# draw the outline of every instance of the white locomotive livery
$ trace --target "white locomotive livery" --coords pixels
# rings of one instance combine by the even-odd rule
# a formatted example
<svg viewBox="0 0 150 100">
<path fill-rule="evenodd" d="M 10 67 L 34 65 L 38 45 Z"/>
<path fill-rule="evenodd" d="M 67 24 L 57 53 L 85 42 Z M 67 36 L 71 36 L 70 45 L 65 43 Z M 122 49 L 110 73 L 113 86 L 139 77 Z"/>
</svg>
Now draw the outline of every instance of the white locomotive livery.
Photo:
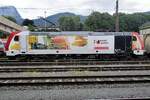
<svg viewBox="0 0 150 100">
<path fill-rule="evenodd" d="M 12 32 L 9 37 L 5 46 L 6 54 L 7 56 L 26 55 L 49 55 L 54 54 L 58 55 L 63 54 L 63 55 L 76 54 L 87 54 L 106 55 L 117 55 L 128 54 L 143 55 L 145 51 L 144 46 L 143 37 L 138 34 L 139 33 L 133 32 L 37 32 L 23 31 L 21 32 Z"/>
</svg>

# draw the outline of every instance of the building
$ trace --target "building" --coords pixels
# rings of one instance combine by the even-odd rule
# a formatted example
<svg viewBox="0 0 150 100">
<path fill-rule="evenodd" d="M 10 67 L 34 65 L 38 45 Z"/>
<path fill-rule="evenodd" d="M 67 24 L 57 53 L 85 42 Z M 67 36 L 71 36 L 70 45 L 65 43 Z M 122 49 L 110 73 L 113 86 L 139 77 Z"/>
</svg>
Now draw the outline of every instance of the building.
<svg viewBox="0 0 150 100">
<path fill-rule="evenodd" d="M 4 32 L 8 32 L 9 33 L 13 31 L 20 31 L 24 29 L 23 27 L 13 22 L 2 16 L 0 16 L 0 30 Z"/>
<path fill-rule="evenodd" d="M 148 22 L 144 24 L 140 27 L 140 34 L 150 34 L 150 22 Z"/>
</svg>

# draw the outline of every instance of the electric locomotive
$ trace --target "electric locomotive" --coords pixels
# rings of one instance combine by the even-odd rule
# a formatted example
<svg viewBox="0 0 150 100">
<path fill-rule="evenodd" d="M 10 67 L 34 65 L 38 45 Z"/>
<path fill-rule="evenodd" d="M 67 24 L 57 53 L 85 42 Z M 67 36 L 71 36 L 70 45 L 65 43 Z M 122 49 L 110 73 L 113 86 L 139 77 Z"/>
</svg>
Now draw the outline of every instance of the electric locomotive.
<svg viewBox="0 0 150 100">
<path fill-rule="evenodd" d="M 82 55 L 80 56 L 91 55 L 96 57 L 107 56 L 123 56 L 140 55 L 144 55 L 145 49 L 144 51 L 144 46 L 143 37 L 137 33 L 135 32 L 82 32 L 37 32 L 24 31 L 20 32 L 12 32 L 9 37 L 5 46 L 6 54 L 8 56 L 17 56 L 21 55 L 28 56 L 35 55 L 33 56 L 43 55 L 54 56 L 59 55 L 63 55 L 63 57 L 73 55 L 73 56 Z"/>
</svg>

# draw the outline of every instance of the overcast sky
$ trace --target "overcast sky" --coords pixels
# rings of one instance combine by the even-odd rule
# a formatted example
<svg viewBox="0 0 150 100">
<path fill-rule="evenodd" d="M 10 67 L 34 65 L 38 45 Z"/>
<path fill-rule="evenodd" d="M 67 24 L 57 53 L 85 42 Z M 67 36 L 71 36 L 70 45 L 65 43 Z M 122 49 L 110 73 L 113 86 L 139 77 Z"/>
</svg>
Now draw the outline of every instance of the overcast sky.
<svg viewBox="0 0 150 100">
<path fill-rule="evenodd" d="M 105 12 L 109 12 L 111 14 L 115 12 L 115 1 L 117 0 L 0 0 L 0 6 L 4 6 L 9 5 L 14 6 L 16 7 L 23 18 L 38 18 L 38 16 L 43 16 L 43 18 L 45 14 L 44 13 L 46 10 L 46 16 L 62 12 L 72 12 L 76 14 L 87 15 L 88 15 L 93 11 Z M 119 1 L 120 7 L 120 12 L 130 13 L 137 12 L 141 12 L 150 11 L 150 0 L 121 0 Z M 38 8 L 36 9 L 30 9 L 32 8 Z M 27 8 L 29 9 L 26 9 Z"/>
</svg>

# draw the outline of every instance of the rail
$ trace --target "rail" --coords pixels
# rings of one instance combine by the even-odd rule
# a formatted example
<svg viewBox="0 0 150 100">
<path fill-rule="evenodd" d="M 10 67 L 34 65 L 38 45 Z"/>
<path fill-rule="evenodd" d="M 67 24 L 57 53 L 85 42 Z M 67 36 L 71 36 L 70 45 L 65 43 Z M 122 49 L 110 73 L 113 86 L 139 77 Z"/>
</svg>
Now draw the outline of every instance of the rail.
<svg viewBox="0 0 150 100">
<path fill-rule="evenodd" d="M 21 61 L 0 61 L 0 66 L 26 66 L 33 65 L 31 66 L 37 65 L 41 66 L 42 65 L 107 65 L 122 64 L 150 64 L 150 60 L 142 61 L 144 60 L 140 61 L 141 60 L 135 61 L 102 61 L 96 60 L 98 61 L 90 60 L 57 60 L 53 61 L 47 61 L 49 62 L 45 61 L 28 61 L 30 62 L 25 61 L 19 62 Z"/>
</svg>

